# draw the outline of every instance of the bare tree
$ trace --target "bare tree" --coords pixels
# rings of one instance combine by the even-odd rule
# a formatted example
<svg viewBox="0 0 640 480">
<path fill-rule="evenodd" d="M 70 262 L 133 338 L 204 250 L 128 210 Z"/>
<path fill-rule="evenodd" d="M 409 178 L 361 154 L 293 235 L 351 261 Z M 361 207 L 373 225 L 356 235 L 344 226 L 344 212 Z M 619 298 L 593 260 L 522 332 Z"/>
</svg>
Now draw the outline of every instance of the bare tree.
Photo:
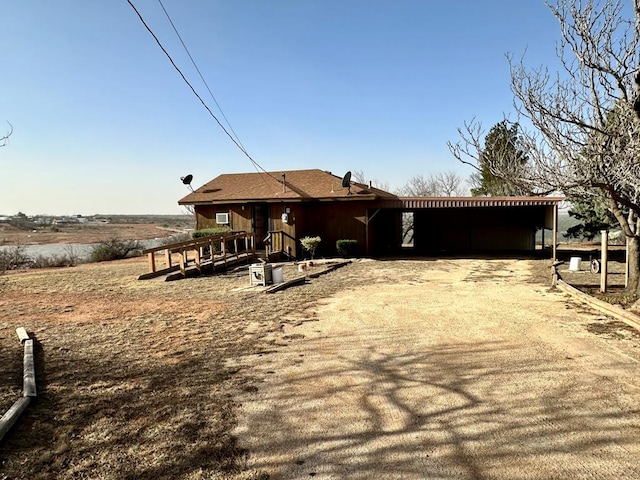
<svg viewBox="0 0 640 480">
<path fill-rule="evenodd" d="M 398 195 L 410 197 L 429 197 L 440 196 L 444 197 L 461 196 L 466 193 L 463 184 L 463 180 L 459 175 L 452 171 L 442 173 L 430 174 L 427 178 L 420 174 L 414 176 L 402 187 L 397 191 Z M 404 212 L 402 216 L 402 235 L 403 243 L 412 243 L 414 232 L 414 221 L 412 212 Z"/>
<path fill-rule="evenodd" d="M 404 196 L 412 197 L 429 196 L 435 196 L 435 186 L 428 177 L 419 174 L 410 178 L 407 183 L 398 189 L 398 194 Z"/>
<path fill-rule="evenodd" d="M 195 219 L 196 213 L 195 206 L 193 205 L 182 205 L 183 209 L 183 214 L 184 214 L 191 217 Z"/>
<path fill-rule="evenodd" d="M 452 171 L 442 173 L 432 174 L 426 177 L 420 174 L 416 175 L 410 179 L 404 186 L 399 189 L 398 194 L 405 196 L 415 197 L 436 196 L 462 196 L 465 192 L 463 185 L 463 179 L 456 173 Z"/>
<path fill-rule="evenodd" d="M 450 197 L 464 195 L 465 191 L 463 184 L 463 179 L 459 175 L 451 171 L 435 174 L 435 179 L 438 189 L 439 195 Z"/>
<path fill-rule="evenodd" d="M 561 39 L 557 46 L 557 54 L 562 66 L 562 71 L 554 75 L 546 68 L 527 68 L 522 60 L 509 56 L 512 89 L 518 114 L 528 119 L 536 132 L 524 132 L 521 140 L 529 156 L 528 166 L 515 174 L 501 170 L 497 161 L 491 165 L 492 171 L 531 191 L 541 194 L 559 192 L 584 198 L 604 195 L 627 240 L 630 263 L 629 288 L 640 293 L 640 161 L 640 98 L 638 85 L 640 60 L 640 0 L 634 0 L 631 16 L 625 16 L 625 2 L 618 0 L 556 0 L 547 4 L 560 25 Z M 461 156 L 474 151 L 481 127 L 473 121 L 461 131 L 462 144 L 468 146 L 457 151 Z"/>
<path fill-rule="evenodd" d="M 353 170 L 352 173 L 351 177 L 355 182 L 363 184 L 367 182 L 366 176 L 363 170 L 359 169 L 360 170 Z"/>
<path fill-rule="evenodd" d="M 365 185 L 369 184 L 374 187 L 387 192 L 390 191 L 390 186 L 388 182 L 382 182 L 375 178 L 370 180 L 368 180 L 363 170 L 352 170 L 352 179 L 357 183 L 363 184 Z"/>
<path fill-rule="evenodd" d="M 481 172 L 475 171 L 470 174 L 466 181 L 469 187 L 469 189 L 472 193 L 472 196 L 474 191 L 479 191 L 482 187 L 483 184 Z"/>
<path fill-rule="evenodd" d="M 9 125 L 9 129 L 4 135 L 0 137 L 0 147 L 4 147 L 7 143 L 9 138 L 13 132 L 13 127 L 11 123 L 7 121 L 8 125 Z"/>
</svg>

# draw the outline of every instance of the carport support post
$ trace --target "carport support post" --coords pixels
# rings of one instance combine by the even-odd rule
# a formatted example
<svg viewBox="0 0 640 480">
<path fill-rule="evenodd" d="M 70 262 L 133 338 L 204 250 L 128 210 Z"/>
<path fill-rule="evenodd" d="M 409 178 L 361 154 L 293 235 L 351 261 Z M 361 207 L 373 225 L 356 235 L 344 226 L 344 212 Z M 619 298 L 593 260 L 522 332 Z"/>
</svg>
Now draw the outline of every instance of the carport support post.
<svg viewBox="0 0 640 480">
<path fill-rule="evenodd" d="M 608 230 L 601 230 L 601 275 L 600 290 L 602 293 L 606 293 L 607 281 L 607 268 L 608 246 Z"/>
<path fill-rule="evenodd" d="M 553 229 L 552 238 L 553 242 L 552 249 L 553 262 L 557 261 L 557 248 L 558 240 L 557 236 L 558 224 L 558 205 L 556 202 L 553 207 Z M 543 248 L 544 250 L 544 243 Z"/>
</svg>

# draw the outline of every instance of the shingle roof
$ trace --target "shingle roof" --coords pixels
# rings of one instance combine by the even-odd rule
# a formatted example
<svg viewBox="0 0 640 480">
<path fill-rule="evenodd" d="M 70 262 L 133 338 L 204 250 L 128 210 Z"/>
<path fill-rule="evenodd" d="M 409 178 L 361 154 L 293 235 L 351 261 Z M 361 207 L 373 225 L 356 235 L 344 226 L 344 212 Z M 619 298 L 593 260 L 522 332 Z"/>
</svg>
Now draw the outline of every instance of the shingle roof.
<svg viewBox="0 0 640 480">
<path fill-rule="evenodd" d="M 292 201 L 317 200 L 373 200 L 381 198 L 398 198 L 393 194 L 355 182 L 351 182 L 351 194 L 341 186 L 342 178 L 318 169 L 294 170 L 264 173 L 253 173 L 223 174 L 215 178 L 180 200 L 178 204 L 201 204 L 243 202 L 260 201 L 264 202 L 285 200 Z M 283 186 L 283 174 L 286 179 Z"/>
</svg>

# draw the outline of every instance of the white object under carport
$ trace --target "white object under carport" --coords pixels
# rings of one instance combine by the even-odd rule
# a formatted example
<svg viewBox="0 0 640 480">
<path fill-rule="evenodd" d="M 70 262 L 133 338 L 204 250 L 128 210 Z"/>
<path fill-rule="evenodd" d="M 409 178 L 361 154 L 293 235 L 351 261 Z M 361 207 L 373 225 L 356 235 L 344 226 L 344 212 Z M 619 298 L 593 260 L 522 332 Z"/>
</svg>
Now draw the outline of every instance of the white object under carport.
<svg viewBox="0 0 640 480">
<path fill-rule="evenodd" d="M 569 269 L 571 271 L 579 271 L 581 266 L 581 257 L 572 257 L 570 258 Z"/>
</svg>

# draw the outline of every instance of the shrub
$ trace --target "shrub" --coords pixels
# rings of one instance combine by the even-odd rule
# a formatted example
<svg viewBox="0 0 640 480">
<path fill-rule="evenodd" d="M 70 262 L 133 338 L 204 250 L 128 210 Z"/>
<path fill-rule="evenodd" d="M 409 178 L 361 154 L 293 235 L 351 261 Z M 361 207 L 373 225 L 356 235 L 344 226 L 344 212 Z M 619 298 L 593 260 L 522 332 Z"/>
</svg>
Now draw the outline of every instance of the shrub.
<svg viewBox="0 0 640 480">
<path fill-rule="evenodd" d="M 350 257 L 355 253 L 357 245 L 357 240 L 347 239 L 336 240 L 336 247 L 338 255 L 346 257 Z"/>
<path fill-rule="evenodd" d="M 30 267 L 33 268 L 49 268 L 72 267 L 83 261 L 77 250 L 71 245 L 67 245 L 64 249 L 64 254 L 54 254 L 49 256 L 39 255 L 32 259 Z"/>
<path fill-rule="evenodd" d="M 231 233 L 231 229 L 227 227 L 216 227 L 212 228 L 197 230 L 191 233 L 193 239 L 195 239 L 215 235 L 220 235 L 227 234 Z"/>
<path fill-rule="evenodd" d="M 133 256 L 141 254 L 141 248 L 137 240 L 122 240 L 115 238 L 113 238 L 108 240 L 104 241 L 93 247 L 88 258 L 90 262 L 98 262 L 114 260 L 127 258 L 129 256 Z"/>
<path fill-rule="evenodd" d="M 313 259 L 316 250 L 322 239 L 318 236 L 313 237 L 307 236 L 299 240 L 302 245 L 303 249 L 309 252 L 311 256 L 311 259 Z"/>
<path fill-rule="evenodd" d="M 73 245 L 67 245 L 64 249 L 64 255 L 63 255 L 68 262 L 68 266 L 75 266 L 83 260 L 79 252 L 75 249 Z"/>
<path fill-rule="evenodd" d="M 0 250 L 0 275 L 8 270 L 12 270 L 32 268 L 69 267 L 79 264 L 81 260 L 80 256 L 73 246 L 70 245 L 65 248 L 65 253 L 58 255 L 54 254 L 49 256 L 39 255 L 32 258 L 27 254 L 24 246 L 17 246 L 10 248 Z"/>
<path fill-rule="evenodd" d="M 162 238 L 159 241 L 159 246 L 166 246 L 171 244 L 176 243 L 187 241 L 192 238 L 190 234 L 185 232 L 186 233 L 181 233 Z"/>
<path fill-rule="evenodd" d="M 69 267 L 73 266 L 76 264 L 73 259 L 64 254 L 60 255 L 54 254 L 50 256 L 39 255 L 34 258 L 31 265 L 32 268 L 46 268 Z"/>
<path fill-rule="evenodd" d="M 5 250 L 0 250 L 0 275 L 4 274 L 9 268 L 8 269 L 9 264 L 7 256 L 7 251 Z"/>
<path fill-rule="evenodd" d="M 29 257 L 24 246 L 19 245 L 11 248 L 0 250 L 0 272 L 3 272 L 7 270 L 11 270 L 27 268 L 31 265 L 32 261 Z"/>
</svg>

